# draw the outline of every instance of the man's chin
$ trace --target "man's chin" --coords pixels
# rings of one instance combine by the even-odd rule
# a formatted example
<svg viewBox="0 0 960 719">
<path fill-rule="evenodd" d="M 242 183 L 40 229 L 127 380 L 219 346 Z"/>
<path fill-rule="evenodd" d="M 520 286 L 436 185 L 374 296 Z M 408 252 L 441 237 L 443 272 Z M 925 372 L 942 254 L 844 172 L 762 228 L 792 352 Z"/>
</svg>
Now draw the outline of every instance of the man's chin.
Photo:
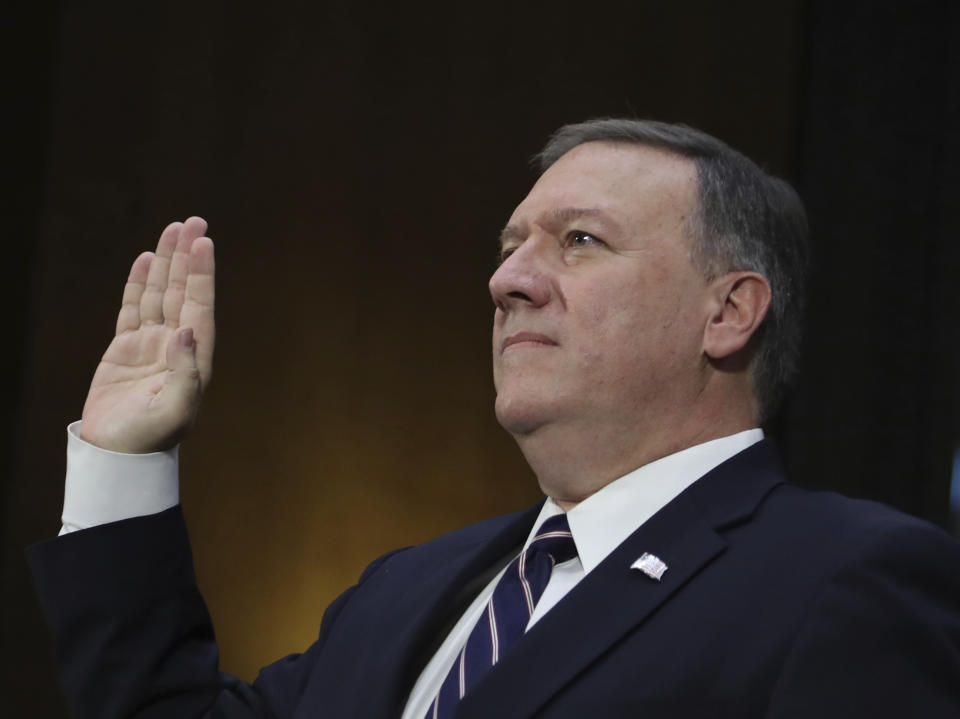
<svg viewBox="0 0 960 719">
<path fill-rule="evenodd" d="M 502 395 L 498 395 L 495 406 L 496 417 L 501 426 L 509 433 L 515 437 L 529 436 L 545 425 L 548 420 L 549 413 L 542 404 L 526 401 L 508 400 Z"/>
</svg>

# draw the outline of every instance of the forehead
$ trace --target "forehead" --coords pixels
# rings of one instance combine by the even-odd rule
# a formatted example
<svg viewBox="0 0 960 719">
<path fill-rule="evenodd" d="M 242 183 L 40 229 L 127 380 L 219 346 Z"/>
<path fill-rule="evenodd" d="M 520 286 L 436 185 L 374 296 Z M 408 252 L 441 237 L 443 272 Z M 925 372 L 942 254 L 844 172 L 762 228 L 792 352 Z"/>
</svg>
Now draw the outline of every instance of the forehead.
<svg viewBox="0 0 960 719">
<path fill-rule="evenodd" d="M 546 170 L 514 212 L 508 225 L 515 226 L 531 223 L 541 224 L 571 211 L 587 209 L 607 217 L 612 225 L 627 228 L 682 224 L 696 208 L 698 185 L 696 167 L 692 160 L 660 149 L 634 144 L 599 142 L 588 142 L 573 148 Z"/>
</svg>

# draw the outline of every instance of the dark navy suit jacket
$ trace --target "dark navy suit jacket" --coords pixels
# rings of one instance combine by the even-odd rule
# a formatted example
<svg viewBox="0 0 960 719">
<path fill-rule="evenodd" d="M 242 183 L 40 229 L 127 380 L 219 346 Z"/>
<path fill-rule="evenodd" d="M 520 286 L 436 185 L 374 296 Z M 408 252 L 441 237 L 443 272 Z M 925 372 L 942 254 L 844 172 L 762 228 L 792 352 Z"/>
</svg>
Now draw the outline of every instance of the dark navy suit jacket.
<svg viewBox="0 0 960 719">
<path fill-rule="evenodd" d="M 935 528 L 877 504 L 804 491 L 785 483 L 774 450 L 765 441 L 735 456 L 699 480 L 637 530 L 535 625 L 463 701 L 456 716 L 465 719 L 527 717 L 753 718 L 960 717 L 960 544 Z M 188 540 L 179 509 L 86 530 L 33 547 L 29 552 L 38 591 L 54 633 L 63 689 L 77 718 L 397 717 L 433 646 L 470 598 L 463 589 L 523 543 L 540 507 L 477 524 L 416 547 L 399 550 L 378 559 L 326 610 L 316 644 L 263 670 L 252 686 L 218 672 L 213 630 L 194 580 Z M 644 551 L 657 555 L 669 566 L 659 582 L 630 567 Z"/>
</svg>

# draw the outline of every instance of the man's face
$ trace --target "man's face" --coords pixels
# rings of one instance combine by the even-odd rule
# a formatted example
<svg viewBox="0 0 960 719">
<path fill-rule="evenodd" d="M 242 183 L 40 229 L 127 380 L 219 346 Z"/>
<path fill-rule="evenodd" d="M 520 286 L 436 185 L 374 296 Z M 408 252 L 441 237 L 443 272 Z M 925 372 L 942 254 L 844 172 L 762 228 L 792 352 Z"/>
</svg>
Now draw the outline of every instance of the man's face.
<svg viewBox="0 0 960 719">
<path fill-rule="evenodd" d="M 613 430 L 636 434 L 653 430 L 695 399 L 704 361 L 702 346 L 706 317 L 706 279 L 691 265 L 687 221 L 697 204 L 696 166 L 685 158 L 643 146 L 591 142 L 575 147 L 546 171 L 512 215 L 502 236 L 503 261 L 488 283 L 496 306 L 493 333 L 493 359 L 497 418 L 518 439 L 560 422 L 602 441 Z"/>
</svg>

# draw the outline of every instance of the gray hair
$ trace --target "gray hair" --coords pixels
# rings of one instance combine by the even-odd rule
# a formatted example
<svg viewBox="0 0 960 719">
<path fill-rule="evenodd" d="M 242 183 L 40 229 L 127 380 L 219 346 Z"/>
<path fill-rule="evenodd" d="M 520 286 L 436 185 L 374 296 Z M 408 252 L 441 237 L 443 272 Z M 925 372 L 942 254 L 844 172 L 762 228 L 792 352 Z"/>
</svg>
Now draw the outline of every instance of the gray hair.
<svg viewBox="0 0 960 719">
<path fill-rule="evenodd" d="M 575 146 L 593 141 L 649 146 L 692 159 L 696 167 L 699 185 L 699 206 L 690 223 L 691 262 L 709 280 L 731 271 L 752 270 L 764 275 L 772 289 L 772 301 L 766 317 L 754 336 L 755 352 L 752 359 L 751 378 L 762 421 L 769 418 L 776 410 L 797 369 L 801 339 L 808 254 L 808 225 L 802 202 L 789 183 L 768 174 L 748 158 L 712 136 L 688 126 L 634 119 L 598 119 L 559 128 L 535 159 L 542 173 Z"/>
</svg>

